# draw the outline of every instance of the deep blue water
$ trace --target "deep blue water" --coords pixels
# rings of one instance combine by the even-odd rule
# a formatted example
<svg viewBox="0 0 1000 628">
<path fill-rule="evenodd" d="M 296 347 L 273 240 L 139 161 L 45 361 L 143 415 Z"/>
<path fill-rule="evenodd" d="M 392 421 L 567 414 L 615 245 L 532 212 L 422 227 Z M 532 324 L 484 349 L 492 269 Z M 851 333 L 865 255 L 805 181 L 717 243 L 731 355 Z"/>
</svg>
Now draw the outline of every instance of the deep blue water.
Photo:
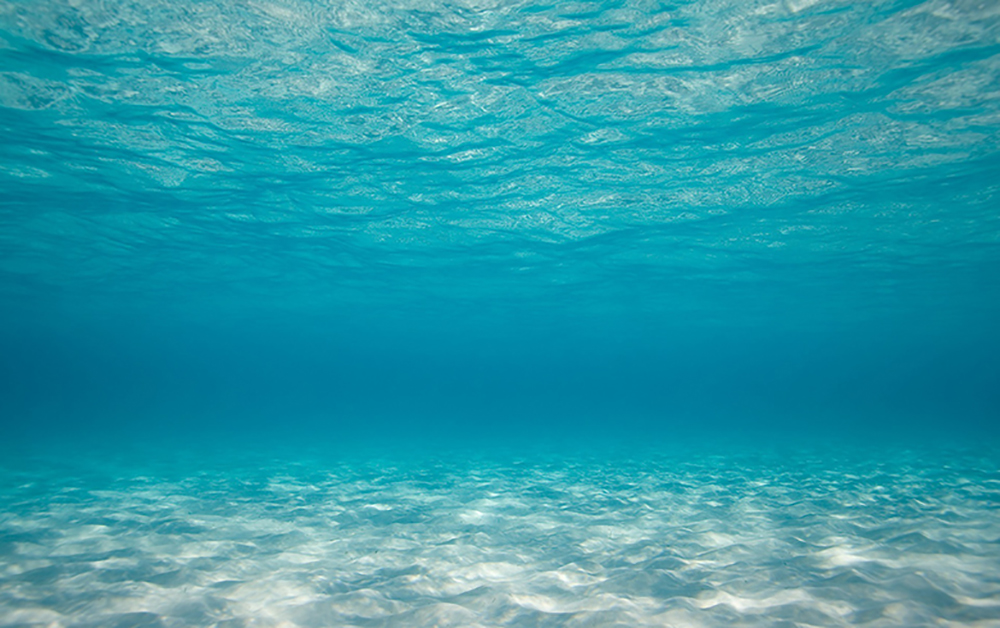
<svg viewBox="0 0 1000 628">
<path fill-rule="evenodd" d="M 0 0 L 0 626 L 831 625 L 1000 625 L 999 581 L 1000 289 L 1000 8 L 990 1 L 537 2 L 533 0 L 186 0 Z"/>
</svg>

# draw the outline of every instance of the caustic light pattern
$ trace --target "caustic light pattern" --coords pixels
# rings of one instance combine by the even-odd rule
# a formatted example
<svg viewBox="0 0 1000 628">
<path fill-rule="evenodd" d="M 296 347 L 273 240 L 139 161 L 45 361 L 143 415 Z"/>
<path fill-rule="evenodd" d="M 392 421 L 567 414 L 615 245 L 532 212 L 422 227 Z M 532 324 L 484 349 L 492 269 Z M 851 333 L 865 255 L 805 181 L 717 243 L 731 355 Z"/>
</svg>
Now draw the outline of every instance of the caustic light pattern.
<svg viewBox="0 0 1000 628">
<path fill-rule="evenodd" d="M 928 465 L 926 452 L 899 451 L 881 461 L 835 455 L 678 457 L 634 462 L 563 458 L 499 462 L 438 461 L 407 465 L 370 462 L 317 465 L 279 461 L 255 468 L 238 464 L 180 479 L 133 471 L 119 479 L 95 466 L 57 474 L 44 464 L 5 471 L 4 484 L 18 487 L 4 492 L 0 506 L 0 626 L 216 626 L 220 627 L 421 626 L 995 626 L 1000 624 L 1000 508 L 1000 481 L 995 457 L 950 453 Z"/>
</svg>

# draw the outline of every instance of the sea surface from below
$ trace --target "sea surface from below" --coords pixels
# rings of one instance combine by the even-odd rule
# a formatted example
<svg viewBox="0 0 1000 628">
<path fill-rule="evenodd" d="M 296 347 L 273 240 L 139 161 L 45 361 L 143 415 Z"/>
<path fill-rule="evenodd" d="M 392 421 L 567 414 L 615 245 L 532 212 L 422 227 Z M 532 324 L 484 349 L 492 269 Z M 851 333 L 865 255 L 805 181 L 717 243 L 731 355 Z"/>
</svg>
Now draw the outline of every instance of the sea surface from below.
<svg viewBox="0 0 1000 628">
<path fill-rule="evenodd" d="M 831 626 L 1000 628 L 1000 57 L 1000 2 L 988 0 L 627 0 L 550 2 L 546 0 L 0 0 L 0 628 L 563 626 Z"/>
</svg>

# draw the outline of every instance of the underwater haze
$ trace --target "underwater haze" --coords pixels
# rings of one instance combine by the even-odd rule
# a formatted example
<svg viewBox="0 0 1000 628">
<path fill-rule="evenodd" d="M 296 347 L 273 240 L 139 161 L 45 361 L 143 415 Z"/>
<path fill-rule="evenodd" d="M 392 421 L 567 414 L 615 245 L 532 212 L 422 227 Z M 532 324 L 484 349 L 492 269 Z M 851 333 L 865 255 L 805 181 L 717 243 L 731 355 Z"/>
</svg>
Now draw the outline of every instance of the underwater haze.
<svg viewBox="0 0 1000 628">
<path fill-rule="evenodd" d="M 1000 626 L 1000 3 L 988 0 L 747 0 L 560 2 L 525 0 L 0 0 L 0 627 L 627 626 Z"/>
</svg>

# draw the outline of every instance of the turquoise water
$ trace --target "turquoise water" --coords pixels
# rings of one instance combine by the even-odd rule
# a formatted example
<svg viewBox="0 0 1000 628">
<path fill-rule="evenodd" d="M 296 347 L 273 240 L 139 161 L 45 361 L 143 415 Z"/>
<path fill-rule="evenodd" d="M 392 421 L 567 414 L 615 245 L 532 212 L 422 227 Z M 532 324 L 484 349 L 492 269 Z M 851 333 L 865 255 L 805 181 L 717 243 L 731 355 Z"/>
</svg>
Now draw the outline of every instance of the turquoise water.
<svg viewBox="0 0 1000 628">
<path fill-rule="evenodd" d="M 931 1 L 635 2 L 218 0 L 0 0 L 0 626 L 829 625 L 1000 625 L 997 445 L 1000 403 L 1000 12 L 993 2 Z"/>
<path fill-rule="evenodd" d="M 636 456 L 557 455 L 387 458 L 376 453 L 331 457 L 298 451 L 269 458 L 242 455 L 217 458 L 209 465 L 185 455 L 141 461 L 113 456 L 83 464 L 43 458 L 4 464 L 0 553 L 0 606 L 7 626 L 734 626 L 995 626 L 1000 618 L 997 590 L 1000 561 L 1000 479 L 995 452 L 896 449 L 726 452 L 689 448 Z"/>
</svg>

